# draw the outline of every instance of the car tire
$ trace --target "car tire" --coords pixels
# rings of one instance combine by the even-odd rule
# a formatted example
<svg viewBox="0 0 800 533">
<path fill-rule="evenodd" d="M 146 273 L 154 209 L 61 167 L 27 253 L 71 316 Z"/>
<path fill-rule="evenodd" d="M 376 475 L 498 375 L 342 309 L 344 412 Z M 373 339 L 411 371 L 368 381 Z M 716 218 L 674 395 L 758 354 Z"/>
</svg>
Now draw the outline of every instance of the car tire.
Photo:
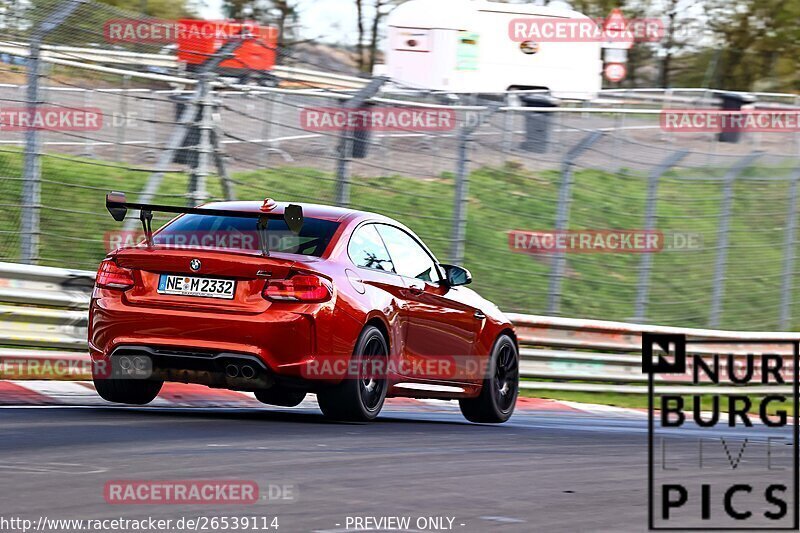
<svg viewBox="0 0 800 533">
<path fill-rule="evenodd" d="M 139 405 L 144 405 L 149 403 L 158 396 L 164 381 L 137 379 L 106 378 L 93 376 L 93 380 L 95 388 L 99 395 L 105 400 L 110 402 Z"/>
<path fill-rule="evenodd" d="M 499 337 L 493 347 L 489 362 L 489 370 L 483 382 L 480 394 L 475 398 L 459 399 L 460 410 L 467 420 L 478 423 L 502 423 L 508 420 L 512 414 L 516 403 L 519 387 L 519 356 L 516 344 L 510 336 L 504 334 Z"/>
<path fill-rule="evenodd" d="M 303 391 L 290 390 L 279 387 L 275 387 L 268 389 L 255 391 L 255 396 L 261 403 L 285 407 L 294 407 L 300 404 L 305 398 L 307 393 Z"/>
<path fill-rule="evenodd" d="M 353 353 L 354 364 L 350 368 L 358 368 L 358 376 L 348 375 L 339 385 L 319 390 L 317 394 L 318 403 L 324 415 L 332 420 L 364 422 L 376 419 L 383 406 L 388 387 L 386 376 L 386 362 L 389 356 L 388 343 L 381 331 L 373 326 L 367 326 L 360 335 Z M 373 360 L 380 361 L 373 368 L 380 368 L 378 376 L 363 374 L 366 366 Z"/>
</svg>

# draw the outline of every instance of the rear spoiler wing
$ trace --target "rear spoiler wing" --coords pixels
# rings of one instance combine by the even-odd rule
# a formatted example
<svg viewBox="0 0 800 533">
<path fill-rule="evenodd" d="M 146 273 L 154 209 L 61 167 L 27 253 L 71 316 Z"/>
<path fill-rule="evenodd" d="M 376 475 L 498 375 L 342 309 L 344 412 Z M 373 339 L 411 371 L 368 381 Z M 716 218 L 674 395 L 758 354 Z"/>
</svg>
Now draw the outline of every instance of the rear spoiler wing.
<svg viewBox="0 0 800 533">
<path fill-rule="evenodd" d="M 263 255 L 269 255 L 266 233 L 269 220 L 283 220 L 289 229 L 296 234 L 301 231 L 304 219 L 301 205 L 291 204 L 286 207 L 283 214 L 271 213 L 265 210 L 258 212 L 251 212 L 220 209 L 173 206 L 128 202 L 124 193 L 120 192 L 111 192 L 106 195 L 106 207 L 114 220 L 120 222 L 124 220 L 129 209 L 140 210 L 140 218 L 145 233 L 147 245 L 152 246 L 152 212 L 160 212 L 180 214 L 187 214 L 255 219 Z"/>
</svg>

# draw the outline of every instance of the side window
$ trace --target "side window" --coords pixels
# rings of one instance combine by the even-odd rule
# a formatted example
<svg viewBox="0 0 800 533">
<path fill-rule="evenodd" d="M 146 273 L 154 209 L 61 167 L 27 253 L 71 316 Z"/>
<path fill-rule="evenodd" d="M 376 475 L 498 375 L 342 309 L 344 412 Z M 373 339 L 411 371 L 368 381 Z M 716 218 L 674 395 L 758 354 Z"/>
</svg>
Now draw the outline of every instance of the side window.
<svg viewBox="0 0 800 533">
<path fill-rule="evenodd" d="M 390 272 L 395 272 L 393 264 L 384 244 L 376 229 L 374 224 L 367 224 L 357 229 L 352 236 L 348 246 L 348 254 L 355 265 Z"/>
<path fill-rule="evenodd" d="M 379 224 L 377 229 L 385 243 L 390 255 L 394 262 L 395 271 L 403 276 L 437 283 L 440 279 L 433 259 L 419 243 L 406 232 L 395 227 Z"/>
</svg>

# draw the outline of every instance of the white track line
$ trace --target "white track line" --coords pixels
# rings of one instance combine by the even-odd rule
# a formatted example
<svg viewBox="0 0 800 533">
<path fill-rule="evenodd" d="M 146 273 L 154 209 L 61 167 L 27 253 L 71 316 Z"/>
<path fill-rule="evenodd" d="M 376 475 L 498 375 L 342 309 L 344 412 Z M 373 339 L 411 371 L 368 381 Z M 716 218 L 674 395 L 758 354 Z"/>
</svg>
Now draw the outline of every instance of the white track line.
<svg viewBox="0 0 800 533">
<path fill-rule="evenodd" d="M 11 383 L 31 391 L 64 406 L 120 406 L 104 400 L 97 394 L 91 382 L 87 381 L 12 380 Z M 204 407 L 235 408 L 259 408 L 253 392 L 237 392 L 242 397 L 240 402 L 236 398 L 204 400 L 195 394 L 184 397 L 173 397 L 169 399 L 158 397 L 146 407 L 157 408 L 181 408 Z M 418 409 L 433 411 L 458 411 L 458 403 L 454 400 L 428 399 L 412 399 L 400 398 L 396 404 L 390 398 L 385 408 L 390 411 L 412 411 Z M 553 400 L 568 410 L 572 409 L 592 415 L 620 418 L 637 418 L 646 417 L 646 412 L 610 406 Z M 314 410 L 319 408 L 315 394 L 309 394 L 297 407 L 264 406 L 272 409 L 295 409 Z M 26 398 L 20 398 L 20 406 L 26 406 Z"/>
<path fill-rule="evenodd" d="M 594 415 L 609 416 L 617 418 L 640 418 L 647 417 L 647 412 L 629 408 L 624 408 L 613 406 L 597 404 L 591 404 L 561 400 L 559 403 L 571 408 Z"/>
</svg>

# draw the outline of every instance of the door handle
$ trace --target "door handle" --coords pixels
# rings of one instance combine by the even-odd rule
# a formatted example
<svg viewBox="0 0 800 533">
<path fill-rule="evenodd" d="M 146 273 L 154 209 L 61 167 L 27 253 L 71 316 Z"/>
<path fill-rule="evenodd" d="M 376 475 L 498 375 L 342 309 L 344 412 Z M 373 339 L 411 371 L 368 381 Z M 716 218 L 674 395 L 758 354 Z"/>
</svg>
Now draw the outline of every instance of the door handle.
<svg viewBox="0 0 800 533">
<path fill-rule="evenodd" d="M 414 295 L 418 295 L 422 294 L 425 290 L 421 287 L 415 286 L 410 286 L 408 289 L 411 294 Z"/>
<path fill-rule="evenodd" d="M 486 318 L 486 315 L 480 310 L 476 310 L 474 313 L 473 317 L 479 320 L 482 320 Z"/>
</svg>

